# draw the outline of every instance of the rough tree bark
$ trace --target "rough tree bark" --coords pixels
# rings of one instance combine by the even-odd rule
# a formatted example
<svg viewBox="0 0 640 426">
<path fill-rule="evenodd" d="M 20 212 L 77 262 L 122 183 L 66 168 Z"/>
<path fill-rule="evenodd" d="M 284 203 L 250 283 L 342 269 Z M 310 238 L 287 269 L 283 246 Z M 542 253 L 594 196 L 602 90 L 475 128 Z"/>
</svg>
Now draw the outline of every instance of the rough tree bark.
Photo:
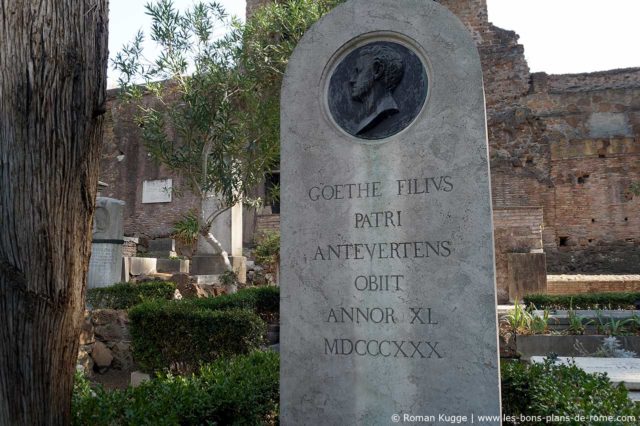
<svg viewBox="0 0 640 426">
<path fill-rule="evenodd" d="M 84 300 L 102 133 L 102 115 L 105 111 L 106 91 L 108 0 L 0 0 L 0 425 L 56 425 L 69 423 L 72 386 Z"/>
</svg>

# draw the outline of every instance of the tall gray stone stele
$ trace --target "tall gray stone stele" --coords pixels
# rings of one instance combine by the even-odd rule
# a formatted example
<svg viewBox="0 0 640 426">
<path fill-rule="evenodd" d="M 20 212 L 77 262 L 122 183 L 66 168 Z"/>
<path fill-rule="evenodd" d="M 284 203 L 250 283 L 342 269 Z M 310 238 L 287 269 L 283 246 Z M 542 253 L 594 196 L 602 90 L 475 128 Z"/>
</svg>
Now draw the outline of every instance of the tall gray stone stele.
<svg viewBox="0 0 640 426">
<path fill-rule="evenodd" d="M 501 415 L 498 360 L 493 233 L 486 122 L 481 65 L 475 44 L 465 27 L 452 13 L 432 0 L 353 0 L 338 7 L 309 30 L 291 57 L 282 90 L 281 382 L 281 421 L 283 425 L 344 425 L 441 424 L 447 420 L 439 415 L 467 417 L 462 423 L 478 422 L 478 415 Z M 482 424 L 501 424 L 498 419 Z"/>
<path fill-rule="evenodd" d="M 102 197 L 98 197 L 96 203 L 96 210 L 94 218 L 92 249 L 88 275 L 88 287 L 92 288 L 109 286 L 122 280 L 123 252 L 123 220 L 125 201 Z"/>
</svg>

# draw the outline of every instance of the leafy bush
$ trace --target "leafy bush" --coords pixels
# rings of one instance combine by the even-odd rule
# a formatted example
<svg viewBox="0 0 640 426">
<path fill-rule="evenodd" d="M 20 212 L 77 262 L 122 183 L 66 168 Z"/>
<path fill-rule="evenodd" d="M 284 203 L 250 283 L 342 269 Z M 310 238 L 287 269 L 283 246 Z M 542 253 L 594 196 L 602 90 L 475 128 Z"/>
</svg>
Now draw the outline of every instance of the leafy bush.
<svg viewBox="0 0 640 426">
<path fill-rule="evenodd" d="M 212 310 L 245 309 L 253 311 L 265 321 L 270 323 L 277 322 L 279 317 L 279 304 L 280 300 L 278 287 L 253 287 L 241 290 L 234 294 L 212 298 L 192 299 L 184 302 L 199 308 Z"/>
<path fill-rule="evenodd" d="M 558 416 L 605 416 L 610 415 L 615 416 L 634 415 L 640 419 L 640 406 L 627 399 L 627 390 L 622 386 L 613 386 L 605 374 L 589 374 L 574 365 L 555 365 L 552 360 L 546 360 L 545 363 L 528 365 L 518 362 L 503 362 L 501 366 L 503 413 L 508 416 L 541 416 L 543 420 L 518 423 L 525 425 L 540 425 L 547 424 L 544 418 L 552 414 Z"/>
<path fill-rule="evenodd" d="M 174 227 L 171 236 L 184 244 L 189 245 L 193 244 L 197 241 L 200 229 L 199 228 L 199 220 L 197 214 L 193 209 L 183 216 L 183 218 L 174 223 Z"/>
<path fill-rule="evenodd" d="M 634 309 L 636 302 L 640 301 L 640 293 L 595 293 L 591 294 L 561 295 L 549 295 L 543 294 L 529 295 L 524 297 L 524 304 L 527 305 L 533 304 L 540 309 Z"/>
<path fill-rule="evenodd" d="M 201 362 L 211 362 L 221 357 L 245 354 L 259 348 L 264 341 L 267 325 L 254 313 L 245 309 L 213 310 L 187 302 L 178 301 L 174 302 L 154 301 L 135 306 L 129 313 L 134 358 L 141 367 L 149 371 L 168 369 L 182 372 L 195 371 Z"/>
<path fill-rule="evenodd" d="M 186 377 L 166 376 L 156 378 L 137 387 L 124 390 L 108 391 L 99 386 L 92 390 L 86 379 L 77 374 L 73 397 L 73 425 L 121 425 L 202 425 L 206 424 L 237 425 L 277 424 L 279 385 L 279 355 L 272 352 L 254 352 L 246 356 L 220 360 L 202 367 L 197 374 Z"/>
<path fill-rule="evenodd" d="M 256 244 L 255 251 L 255 258 L 257 262 L 270 268 L 278 264 L 279 260 L 280 246 L 280 234 L 275 232 L 266 232 L 260 236 Z"/>
<path fill-rule="evenodd" d="M 141 283 L 119 283 L 109 287 L 88 289 L 86 298 L 87 302 L 95 309 L 128 309 L 145 301 L 160 300 L 169 300 L 173 297 L 176 287 L 174 283 L 162 281 L 153 281 Z"/>
</svg>

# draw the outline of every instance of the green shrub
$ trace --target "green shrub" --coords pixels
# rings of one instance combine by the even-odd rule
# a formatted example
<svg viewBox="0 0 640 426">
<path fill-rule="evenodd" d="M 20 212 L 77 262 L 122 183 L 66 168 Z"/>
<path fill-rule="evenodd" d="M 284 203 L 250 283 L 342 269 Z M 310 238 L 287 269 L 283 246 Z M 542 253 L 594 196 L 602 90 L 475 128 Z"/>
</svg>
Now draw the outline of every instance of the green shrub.
<svg viewBox="0 0 640 426">
<path fill-rule="evenodd" d="M 255 255 L 256 262 L 271 268 L 275 266 L 279 262 L 280 244 L 280 234 L 276 232 L 266 232 L 260 236 L 256 244 L 254 255 Z"/>
<path fill-rule="evenodd" d="M 594 293 L 592 294 L 560 295 L 549 295 L 543 294 L 529 295 L 524 297 L 524 305 L 534 304 L 538 309 L 559 309 L 563 310 L 568 309 L 634 309 L 636 301 L 640 301 L 640 293 Z"/>
<path fill-rule="evenodd" d="M 91 305 L 93 309 L 128 309 L 136 305 L 146 301 L 159 300 L 169 300 L 173 297 L 176 287 L 174 283 L 162 281 L 152 281 L 141 283 L 119 283 L 109 287 L 88 289 L 86 298 L 87 303 Z"/>
<path fill-rule="evenodd" d="M 73 398 L 73 424 L 102 426 L 119 425 L 246 425 L 277 424 L 277 416 L 279 393 L 279 360 L 277 352 L 254 352 L 246 356 L 220 360 L 202 367 L 197 374 L 186 377 L 166 376 L 156 378 L 137 387 L 124 390 L 108 391 L 99 386 L 92 390 L 85 378 L 76 376 Z"/>
<path fill-rule="evenodd" d="M 221 357 L 245 354 L 260 347 L 264 340 L 266 332 L 266 323 L 252 311 L 245 309 L 211 310 L 186 301 L 152 301 L 133 307 L 129 314 L 134 359 L 144 369 L 149 371 L 169 369 L 182 372 L 195 371 L 201 363 L 211 362 Z"/>
<path fill-rule="evenodd" d="M 187 245 L 196 244 L 200 231 L 198 215 L 193 209 L 188 212 L 182 218 L 174 223 L 174 227 L 171 236 L 180 242 Z"/>
<path fill-rule="evenodd" d="M 518 362 L 503 362 L 501 366 L 502 394 L 503 413 L 508 416 L 542 416 L 542 421 L 532 421 L 519 423 L 525 425 L 540 425 L 547 424 L 544 418 L 550 415 L 574 417 L 579 415 L 590 416 L 613 416 L 634 415 L 640 419 L 640 406 L 627 399 L 627 390 L 622 386 L 613 386 L 605 374 L 588 374 L 574 365 L 557 365 L 547 359 L 545 363 L 528 365 Z M 585 424 L 579 422 L 575 423 L 570 422 L 566 424 Z"/>
<path fill-rule="evenodd" d="M 192 299 L 185 302 L 196 307 L 211 310 L 225 310 L 238 308 L 252 310 L 265 321 L 270 323 L 278 321 L 279 315 L 279 305 L 280 299 L 278 287 L 268 286 L 254 287 L 241 290 L 234 294 L 212 298 Z"/>
</svg>

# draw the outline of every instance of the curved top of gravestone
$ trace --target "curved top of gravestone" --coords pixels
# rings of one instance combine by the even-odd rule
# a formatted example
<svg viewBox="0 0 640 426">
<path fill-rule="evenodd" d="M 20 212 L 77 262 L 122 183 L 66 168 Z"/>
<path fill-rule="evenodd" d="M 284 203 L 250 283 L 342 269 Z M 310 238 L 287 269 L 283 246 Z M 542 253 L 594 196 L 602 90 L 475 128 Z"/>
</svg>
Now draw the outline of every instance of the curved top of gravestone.
<svg viewBox="0 0 640 426">
<path fill-rule="evenodd" d="M 121 240 L 123 237 L 123 219 L 125 202 L 121 200 L 105 197 L 97 197 L 96 202 L 96 208 L 94 216 L 93 235 L 93 240 Z"/>
<path fill-rule="evenodd" d="M 407 132 L 418 135 L 427 131 L 439 114 L 453 107 L 473 110 L 484 107 L 484 97 L 480 59 L 475 43 L 464 25 L 453 13 L 435 2 L 423 0 L 353 0 L 340 5 L 331 13 L 325 16 L 306 33 L 291 57 L 284 80 L 281 98 L 282 109 L 299 117 L 320 113 L 324 120 L 320 124 L 331 129 L 338 139 L 348 134 L 353 142 L 377 144 L 405 137 Z M 353 67 L 349 70 L 341 70 L 339 66 L 352 64 L 358 52 L 377 44 L 391 45 L 400 51 L 403 60 L 410 59 L 411 64 L 403 63 L 406 73 L 407 65 L 424 66 L 424 74 L 415 68 L 402 76 L 397 86 L 391 85 L 390 99 L 380 95 L 377 99 L 391 100 L 379 109 L 387 112 L 387 119 L 402 121 L 400 125 L 393 125 L 379 133 L 367 127 L 369 114 L 354 111 L 359 105 L 357 93 L 349 91 L 354 85 Z M 331 79 L 341 80 L 342 90 L 331 85 Z M 298 123 L 306 127 L 307 121 Z"/>
</svg>

